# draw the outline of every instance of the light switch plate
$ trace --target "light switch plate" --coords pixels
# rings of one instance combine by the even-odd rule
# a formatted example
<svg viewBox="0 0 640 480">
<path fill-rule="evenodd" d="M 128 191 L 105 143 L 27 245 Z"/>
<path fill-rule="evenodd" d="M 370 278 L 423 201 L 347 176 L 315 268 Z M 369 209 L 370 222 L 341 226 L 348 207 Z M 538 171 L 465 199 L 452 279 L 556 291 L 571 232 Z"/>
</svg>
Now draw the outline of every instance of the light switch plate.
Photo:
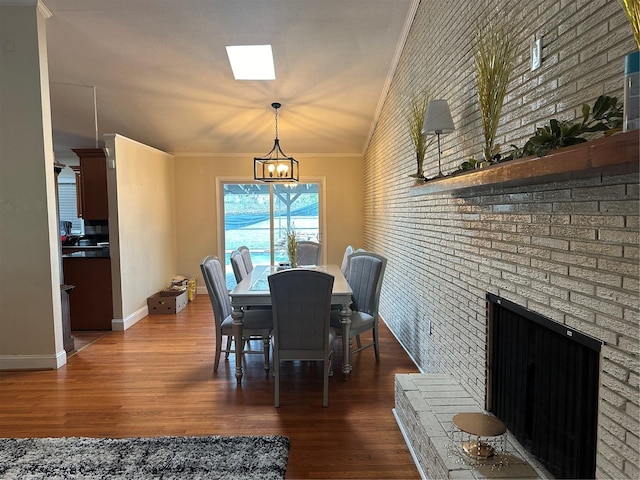
<svg viewBox="0 0 640 480">
<path fill-rule="evenodd" d="M 542 38 L 537 38 L 533 43 L 531 47 L 531 70 L 533 71 L 537 69 L 541 66 L 542 58 Z"/>
</svg>

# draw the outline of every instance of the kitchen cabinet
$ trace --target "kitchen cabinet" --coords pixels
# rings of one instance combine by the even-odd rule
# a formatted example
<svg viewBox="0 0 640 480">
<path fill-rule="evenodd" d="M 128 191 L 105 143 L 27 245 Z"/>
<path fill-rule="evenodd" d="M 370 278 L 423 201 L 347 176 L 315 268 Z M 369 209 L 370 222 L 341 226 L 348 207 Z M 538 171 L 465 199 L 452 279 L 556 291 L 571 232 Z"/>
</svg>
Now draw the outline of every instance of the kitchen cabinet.
<svg viewBox="0 0 640 480">
<path fill-rule="evenodd" d="M 100 148 L 88 148 L 84 149 L 71 149 L 80 159 L 80 167 L 72 167 L 76 175 L 76 190 L 78 206 L 78 217 L 88 220 L 108 220 L 109 216 L 108 207 L 107 173 L 106 162 L 106 155 L 104 149 Z"/>
<path fill-rule="evenodd" d="M 64 255 L 63 260 L 64 277 L 66 282 L 75 286 L 73 293 L 69 297 L 70 321 L 71 330 L 111 330 L 111 324 L 113 316 L 112 287 L 111 262 L 109 254 L 104 251 L 82 251 Z"/>
</svg>

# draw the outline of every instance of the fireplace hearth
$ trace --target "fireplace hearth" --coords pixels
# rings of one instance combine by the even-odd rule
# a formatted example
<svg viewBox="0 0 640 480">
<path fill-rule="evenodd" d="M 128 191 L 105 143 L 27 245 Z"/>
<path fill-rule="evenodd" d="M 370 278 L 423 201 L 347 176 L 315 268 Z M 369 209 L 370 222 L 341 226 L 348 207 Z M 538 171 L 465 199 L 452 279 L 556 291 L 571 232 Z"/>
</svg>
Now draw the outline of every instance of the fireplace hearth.
<svg viewBox="0 0 640 480">
<path fill-rule="evenodd" d="M 492 294 L 487 294 L 488 336 L 487 360 L 488 376 L 487 409 L 503 421 L 518 440 L 555 478 L 595 478 L 596 443 L 601 342 Z"/>
</svg>

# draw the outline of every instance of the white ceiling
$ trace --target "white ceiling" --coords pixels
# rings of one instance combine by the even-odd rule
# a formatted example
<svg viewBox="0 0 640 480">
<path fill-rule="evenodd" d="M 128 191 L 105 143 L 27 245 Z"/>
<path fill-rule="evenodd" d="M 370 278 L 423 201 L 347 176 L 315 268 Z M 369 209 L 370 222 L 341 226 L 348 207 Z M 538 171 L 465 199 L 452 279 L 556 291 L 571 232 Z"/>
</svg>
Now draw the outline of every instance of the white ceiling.
<svg viewBox="0 0 640 480">
<path fill-rule="evenodd" d="M 286 154 L 363 154 L 418 1 L 416 0 L 43 0 L 52 15 L 46 22 L 55 151 L 60 153 L 75 147 L 96 147 L 96 110 L 99 142 L 104 134 L 117 133 L 170 153 L 228 155 L 241 154 L 264 155 L 272 148 L 275 132 L 273 101 L 283 103 L 278 114 L 278 130 L 281 146 Z M 225 45 L 272 44 L 277 78 L 273 81 L 234 81 L 226 54 Z"/>
</svg>

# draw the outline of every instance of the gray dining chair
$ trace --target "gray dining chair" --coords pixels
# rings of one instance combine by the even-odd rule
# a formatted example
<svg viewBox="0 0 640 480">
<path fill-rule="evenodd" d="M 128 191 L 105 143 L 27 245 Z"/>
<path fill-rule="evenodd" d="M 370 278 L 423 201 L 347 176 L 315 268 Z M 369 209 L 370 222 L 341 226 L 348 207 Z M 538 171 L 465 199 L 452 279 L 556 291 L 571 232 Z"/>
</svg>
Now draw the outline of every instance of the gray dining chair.
<svg viewBox="0 0 640 480">
<path fill-rule="evenodd" d="M 232 309 L 230 299 L 227 288 L 225 275 L 219 258 L 214 256 L 207 256 L 202 261 L 200 265 L 214 314 L 216 348 L 214 366 L 214 371 L 218 370 L 220 356 L 224 351 L 226 359 L 232 351 L 233 319 L 231 315 Z M 250 340 L 258 339 L 263 341 L 263 350 L 242 350 L 246 354 L 264 354 L 264 369 L 268 372 L 270 368 L 269 357 L 270 341 L 273 324 L 271 310 L 256 309 L 244 311 L 243 346 L 250 345 Z M 227 336 L 226 349 L 222 349 L 222 336 Z"/>
<path fill-rule="evenodd" d="M 317 242 L 309 241 L 300 241 L 297 245 L 297 266 L 308 265 L 319 265 L 321 262 L 321 244 Z"/>
<path fill-rule="evenodd" d="M 352 297 L 350 335 L 349 339 L 341 339 L 349 342 L 349 348 L 352 348 L 352 339 L 356 337 L 357 347 L 352 354 L 373 346 L 375 353 L 376 360 L 379 360 L 378 327 L 378 311 L 380 295 L 387 259 L 380 255 L 365 251 L 353 253 L 348 259 L 347 271 L 345 276 L 353 292 Z M 331 315 L 331 326 L 335 328 L 337 333 L 341 332 L 340 313 L 334 310 Z M 360 335 L 372 329 L 372 342 L 362 346 Z"/>
<path fill-rule="evenodd" d="M 247 273 L 248 274 L 250 274 L 253 270 L 254 266 L 252 260 L 249 248 L 246 246 L 241 246 L 237 249 L 241 255 L 243 259 Z"/>
<path fill-rule="evenodd" d="M 248 276 L 248 273 L 244 259 L 242 255 L 238 250 L 233 250 L 230 255 L 230 263 L 231 263 L 236 283 L 240 283 L 242 280 Z"/>
<path fill-rule="evenodd" d="M 323 362 L 323 406 L 328 406 L 328 379 L 331 371 L 332 353 L 331 345 L 335 336 L 330 327 L 330 308 L 334 277 L 324 272 L 294 269 L 282 271 L 271 275 L 268 278 L 272 302 L 273 320 L 273 367 L 275 378 L 275 406 L 280 407 L 280 362 L 298 360 L 314 360 Z"/>
</svg>

